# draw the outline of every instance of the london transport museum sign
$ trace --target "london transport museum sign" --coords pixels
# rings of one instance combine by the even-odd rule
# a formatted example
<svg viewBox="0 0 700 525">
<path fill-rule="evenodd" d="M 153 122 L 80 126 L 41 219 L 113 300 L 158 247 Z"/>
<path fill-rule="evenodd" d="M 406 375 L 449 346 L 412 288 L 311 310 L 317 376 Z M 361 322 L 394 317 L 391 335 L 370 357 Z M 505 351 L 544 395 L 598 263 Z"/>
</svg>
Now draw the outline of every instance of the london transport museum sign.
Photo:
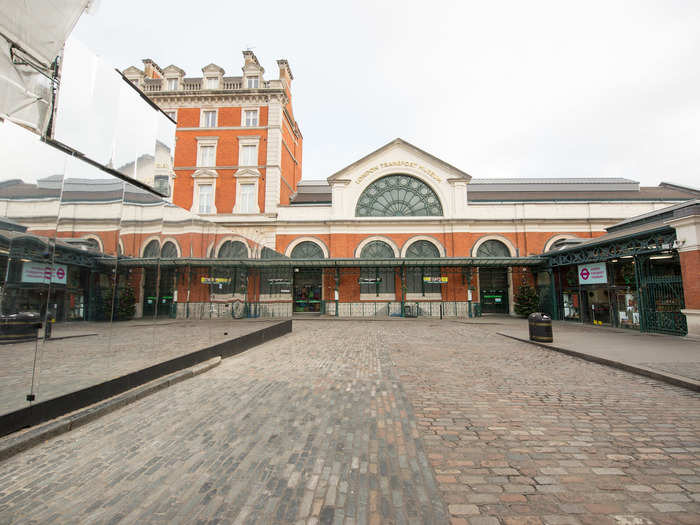
<svg viewBox="0 0 700 525">
<path fill-rule="evenodd" d="M 579 284 L 583 285 L 588 284 L 607 284 L 608 280 L 607 279 L 606 263 L 598 263 L 578 265 Z"/>
</svg>

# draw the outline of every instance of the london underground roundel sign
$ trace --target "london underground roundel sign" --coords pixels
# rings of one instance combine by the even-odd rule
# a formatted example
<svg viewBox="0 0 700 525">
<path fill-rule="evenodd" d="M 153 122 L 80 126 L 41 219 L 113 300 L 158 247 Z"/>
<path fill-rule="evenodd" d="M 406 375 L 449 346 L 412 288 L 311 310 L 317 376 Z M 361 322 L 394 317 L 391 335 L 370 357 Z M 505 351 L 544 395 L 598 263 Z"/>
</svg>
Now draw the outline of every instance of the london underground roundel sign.
<svg viewBox="0 0 700 525">
<path fill-rule="evenodd" d="M 607 284 L 607 278 L 606 263 L 602 263 L 595 263 L 580 265 L 578 265 L 579 284 L 583 285 L 588 284 Z"/>
</svg>

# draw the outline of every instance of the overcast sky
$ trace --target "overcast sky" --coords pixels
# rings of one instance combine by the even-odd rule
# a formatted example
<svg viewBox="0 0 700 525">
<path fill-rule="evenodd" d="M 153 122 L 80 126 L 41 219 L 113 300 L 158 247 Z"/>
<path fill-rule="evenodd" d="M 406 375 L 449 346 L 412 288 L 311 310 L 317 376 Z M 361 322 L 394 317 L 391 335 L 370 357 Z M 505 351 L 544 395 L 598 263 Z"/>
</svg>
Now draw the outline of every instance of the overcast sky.
<svg viewBox="0 0 700 525">
<path fill-rule="evenodd" d="M 253 2 L 153 0 L 102 0 L 93 14 L 83 16 L 73 34 L 121 70 L 149 57 L 163 67 L 172 63 L 184 69 L 188 76 L 201 76 L 201 68 L 212 61 L 224 68 L 229 76 L 241 74 L 242 50 L 251 47 L 266 70 L 265 79 L 278 78 L 277 59 L 287 58 L 293 73 L 293 108 L 304 137 L 303 178 L 324 178 L 398 136 L 477 177 L 628 177 L 650 186 L 666 181 L 700 187 L 700 0 L 628 1 L 406 1 L 267 1 Z"/>
</svg>

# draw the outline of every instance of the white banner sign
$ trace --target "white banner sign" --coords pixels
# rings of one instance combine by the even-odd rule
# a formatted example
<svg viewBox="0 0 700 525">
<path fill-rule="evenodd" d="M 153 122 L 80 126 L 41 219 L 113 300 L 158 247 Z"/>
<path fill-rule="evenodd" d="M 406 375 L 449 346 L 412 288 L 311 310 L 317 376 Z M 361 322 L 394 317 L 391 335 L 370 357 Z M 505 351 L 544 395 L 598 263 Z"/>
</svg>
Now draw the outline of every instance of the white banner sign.
<svg viewBox="0 0 700 525">
<path fill-rule="evenodd" d="M 588 284 L 607 284 L 608 280 L 607 279 L 606 263 L 598 263 L 578 265 L 578 270 L 579 284 L 583 285 Z"/>
<path fill-rule="evenodd" d="M 48 284 L 50 282 L 58 284 L 66 284 L 68 269 L 66 265 L 54 264 L 52 269 L 52 264 L 48 264 L 29 262 L 24 262 L 22 271 L 21 281 L 27 283 L 39 283 Z"/>
</svg>

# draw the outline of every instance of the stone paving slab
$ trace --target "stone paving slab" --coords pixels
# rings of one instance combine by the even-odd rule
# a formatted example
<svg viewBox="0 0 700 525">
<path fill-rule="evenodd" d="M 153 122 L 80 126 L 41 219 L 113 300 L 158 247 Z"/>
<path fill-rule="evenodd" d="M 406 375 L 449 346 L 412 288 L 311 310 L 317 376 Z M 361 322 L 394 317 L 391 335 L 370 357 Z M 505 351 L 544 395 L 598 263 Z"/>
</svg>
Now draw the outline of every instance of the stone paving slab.
<svg viewBox="0 0 700 525">
<path fill-rule="evenodd" d="M 280 320 L 238 320 L 226 319 L 195 321 L 169 320 L 160 321 L 156 324 L 140 320 L 109 324 L 86 322 L 63 323 L 56 325 L 52 334 L 60 339 L 51 339 L 45 342 L 26 342 L 0 346 L 0 415 L 28 406 L 25 396 L 30 392 L 36 357 L 36 402 L 43 401 L 112 379 L 236 337 L 276 324 Z"/>
<path fill-rule="evenodd" d="M 632 330 L 607 327 L 599 327 L 563 321 L 553 321 L 554 342 L 537 344 L 563 350 L 576 355 L 588 356 L 600 362 L 618 363 L 630 369 L 637 368 L 640 373 L 652 372 L 677 384 L 676 378 L 686 378 L 688 388 L 700 389 L 700 341 L 691 338 L 659 334 L 650 334 Z M 499 324 L 498 332 L 513 338 L 527 341 L 529 337 L 527 320 L 520 318 L 495 316 L 491 319 Z"/>
<path fill-rule="evenodd" d="M 700 523 L 700 394 L 501 337 L 493 326 L 422 320 L 404 323 L 295 321 L 294 332 L 223 362 L 218 368 L 169 388 L 2 462 L 0 470 L 0 523 L 317 523 L 592 524 Z"/>
</svg>

